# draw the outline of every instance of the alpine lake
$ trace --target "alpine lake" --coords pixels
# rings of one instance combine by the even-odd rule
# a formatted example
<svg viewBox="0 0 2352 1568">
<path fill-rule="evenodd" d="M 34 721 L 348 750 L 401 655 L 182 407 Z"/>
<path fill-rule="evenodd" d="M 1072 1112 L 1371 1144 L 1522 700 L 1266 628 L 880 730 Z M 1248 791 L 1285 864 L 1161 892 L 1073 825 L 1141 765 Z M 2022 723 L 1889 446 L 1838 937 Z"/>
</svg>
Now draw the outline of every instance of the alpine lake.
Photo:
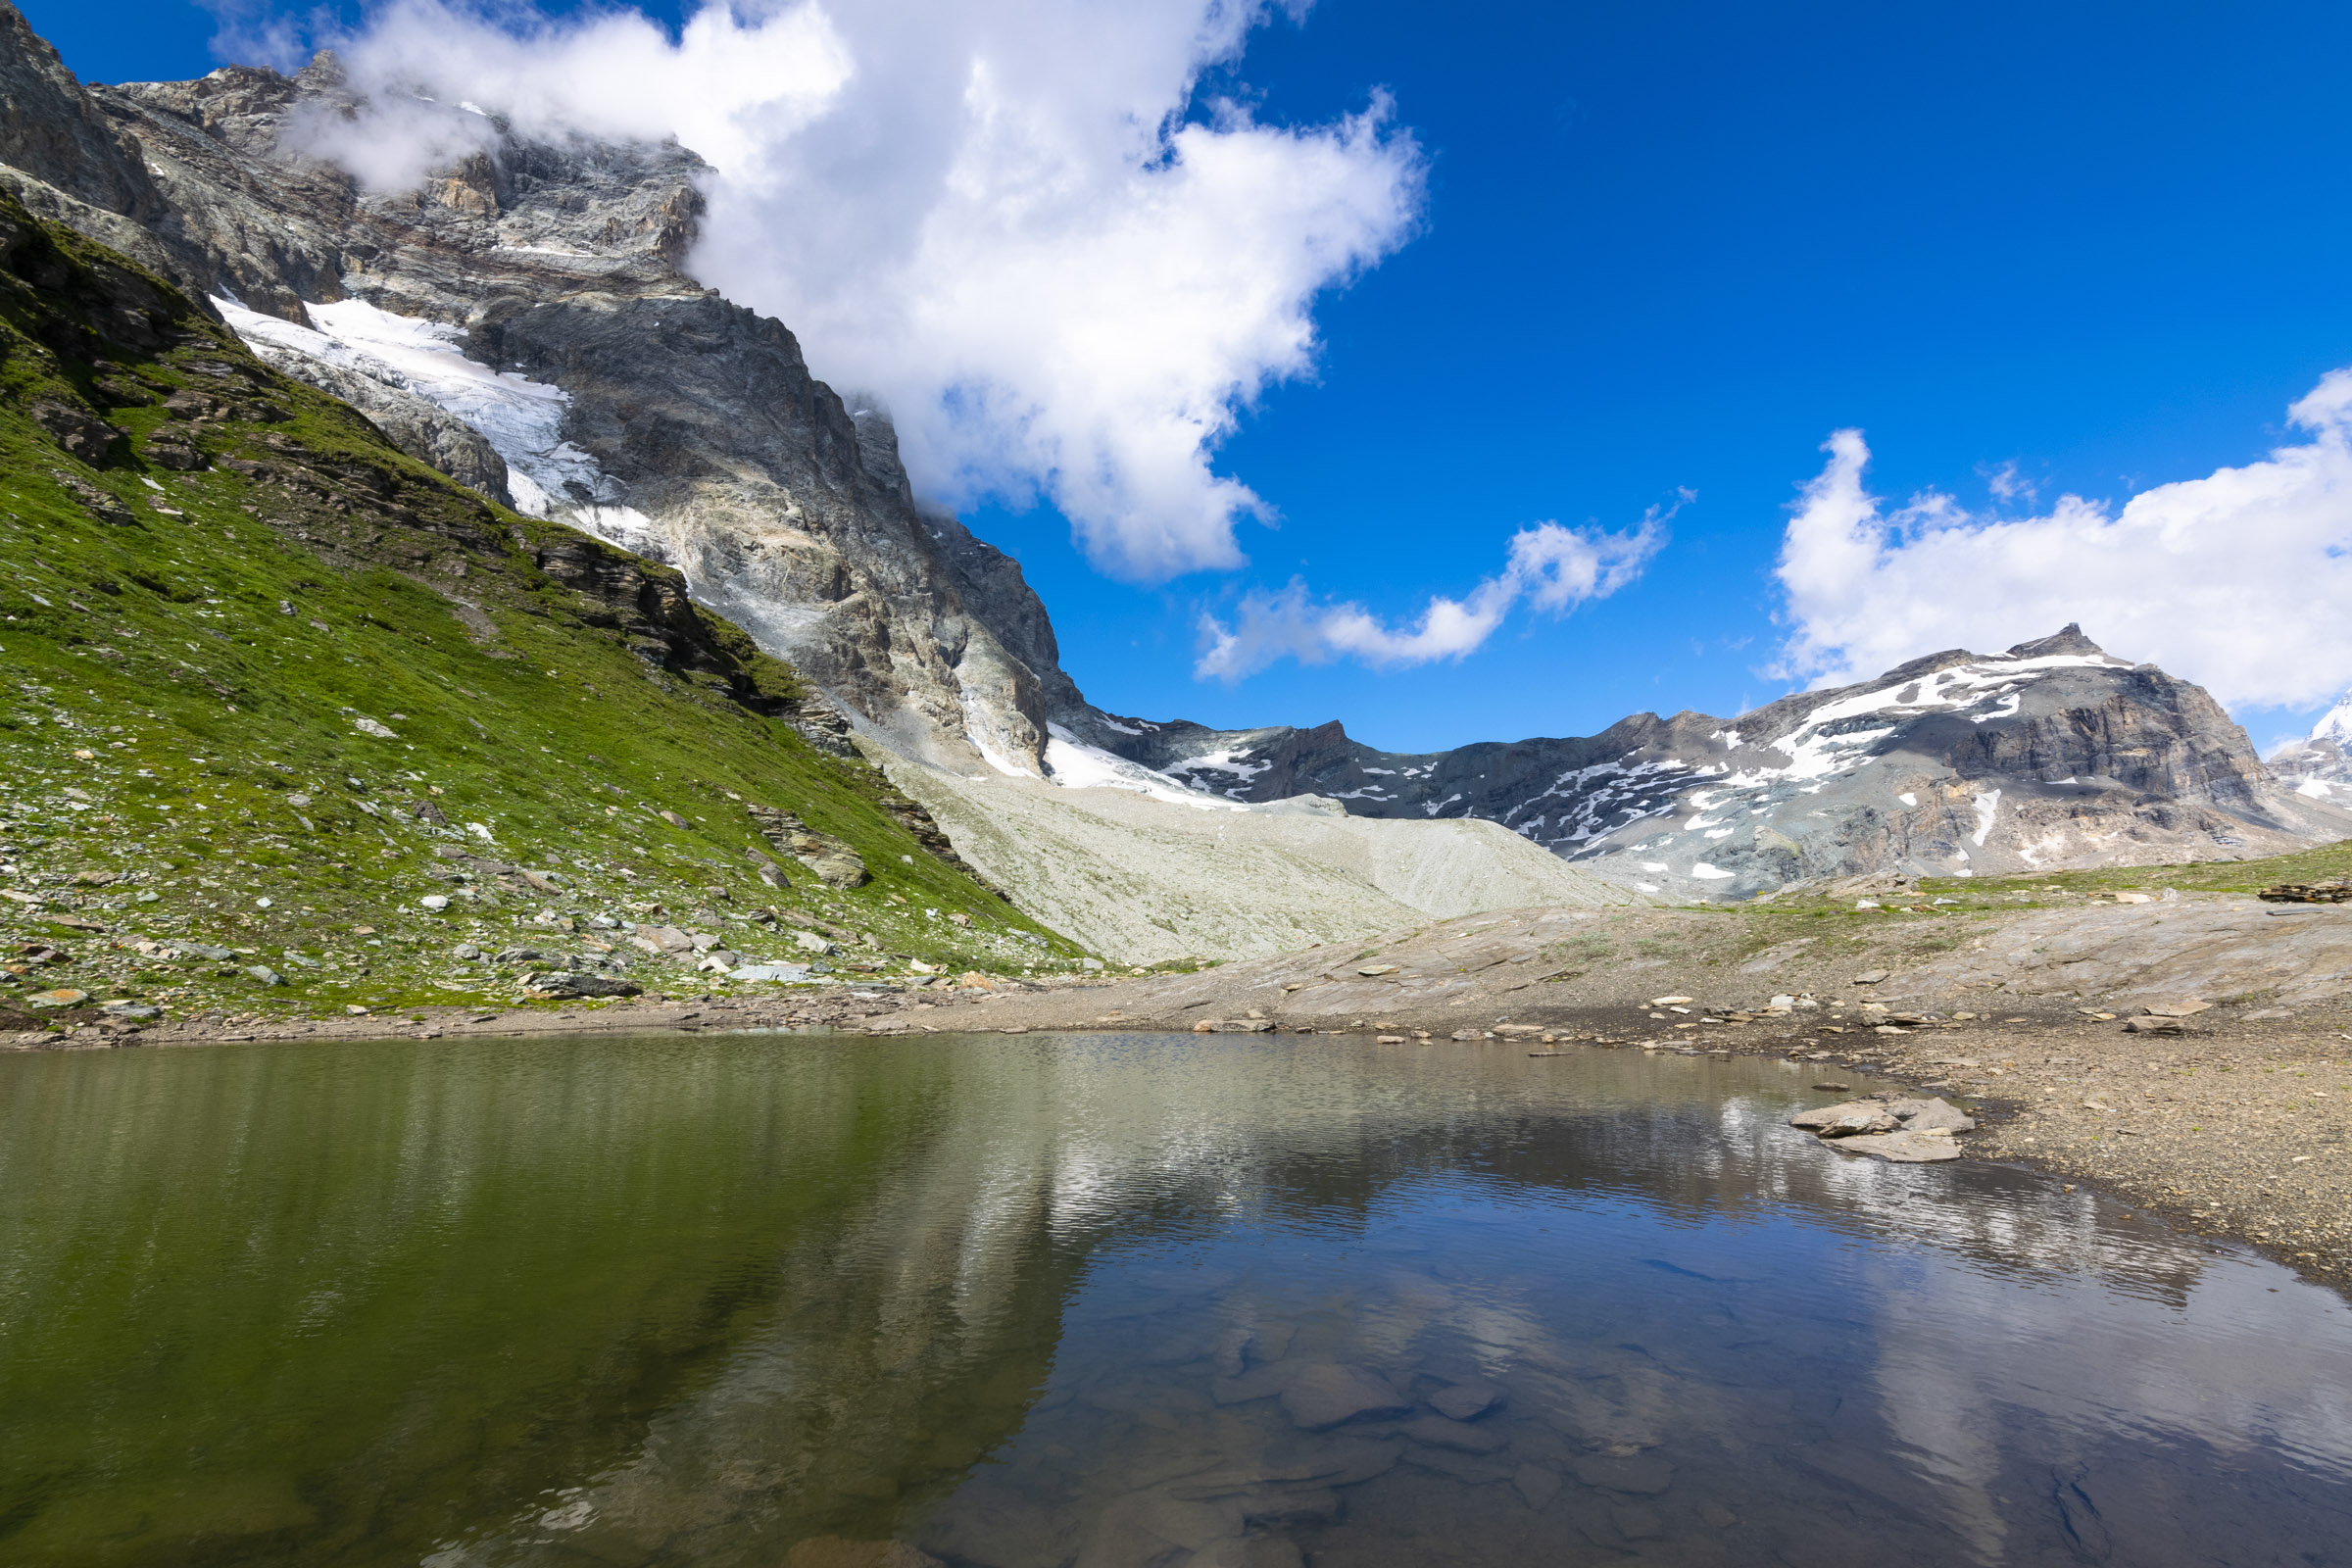
<svg viewBox="0 0 2352 1568">
<path fill-rule="evenodd" d="M 1587 1564 L 2341 1564 L 2352 1562 L 2352 1311 L 2336 1294 L 2083 1191 L 1983 1162 L 1902 1167 L 1837 1153 L 1785 1122 L 1825 1097 L 1785 1062 L 1291 1037 L 1092 1034 L 875 1039 L 774 1035 L 272 1045 L 30 1054 L 0 1060 L 0 1564 L 33 1565 L 487 1565 L 1054 1568 Z"/>
</svg>

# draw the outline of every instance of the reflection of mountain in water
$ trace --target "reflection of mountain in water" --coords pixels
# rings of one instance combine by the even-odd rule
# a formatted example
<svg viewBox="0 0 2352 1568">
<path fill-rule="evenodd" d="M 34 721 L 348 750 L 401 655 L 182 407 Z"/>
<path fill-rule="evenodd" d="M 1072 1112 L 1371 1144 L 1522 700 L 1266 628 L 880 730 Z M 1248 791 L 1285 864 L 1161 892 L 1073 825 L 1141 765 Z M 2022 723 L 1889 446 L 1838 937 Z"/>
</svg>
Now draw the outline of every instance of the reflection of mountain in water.
<svg viewBox="0 0 2352 1568">
<path fill-rule="evenodd" d="M 1711 1505 L 1768 1527 L 1752 1483 L 1769 1476 L 1790 1509 L 1830 1488 L 1880 1497 L 1991 1562 L 2054 1528 L 2047 1452 L 2099 1460 L 2109 1494 L 2147 1467 L 2117 1451 L 2117 1416 L 2273 1468 L 2269 1432 L 2297 1431 L 2304 1461 L 2341 1472 L 2352 1452 L 2352 1410 L 2291 1347 L 2352 1344 L 2340 1311 L 2251 1284 L 2256 1272 L 2012 1172 L 1899 1169 L 1835 1155 L 1782 1126 L 1796 1079 L 1771 1064 L 1233 1042 L 986 1040 L 950 1044 L 706 1041 L 244 1051 L 17 1063 L 0 1136 L 0 1231 L 26 1239 L 7 1267 L 3 1387 L 0 1497 L 18 1554 L 105 1518 L 147 1520 L 112 1560 L 364 1560 L 771 1563 L 804 1535 L 909 1532 L 977 1563 L 1122 1562 L 1274 1536 L 1311 1540 L 1319 1561 L 1376 1560 L 1429 1521 L 1463 1515 L 1463 1560 L 1496 1559 L 1570 1528 L 1615 1550 L 1654 1512 L 1670 1536 Z M 1301 1434 L 1273 1393 L 1225 1396 L 1321 1360 L 1367 1368 L 1412 1399 L 1471 1378 L 1510 1389 L 1475 1453 L 1429 1446 L 1393 1420 Z M 1667 1462 L 1663 1502 L 1586 1481 L 1594 1463 Z M 2035 1523 L 2015 1518 L 2021 1430 L 2048 1442 Z M 2154 1321 L 2175 1337 L 2163 1355 L 2134 1352 Z"/>
</svg>

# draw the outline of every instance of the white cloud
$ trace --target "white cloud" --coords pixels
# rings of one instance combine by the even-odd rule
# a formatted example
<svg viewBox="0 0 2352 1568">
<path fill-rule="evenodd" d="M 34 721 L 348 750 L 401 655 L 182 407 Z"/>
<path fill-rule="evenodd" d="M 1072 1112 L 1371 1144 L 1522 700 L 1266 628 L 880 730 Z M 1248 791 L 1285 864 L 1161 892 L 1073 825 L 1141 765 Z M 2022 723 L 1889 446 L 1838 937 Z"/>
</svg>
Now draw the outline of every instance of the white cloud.
<svg viewBox="0 0 2352 1568">
<path fill-rule="evenodd" d="M 1890 511 L 1862 484 L 1869 452 L 1858 430 L 1834 433 L 1827 467 L 1807 485 L 1788 526 L 1778 571 L 1793 625 L 1777 672 L 1826 685 L 1865 677 L 1925 653 L 1955 647 L 1994 650 L 2079 622 L 2103 647 L 2206 686 L 2225 705 L 2294 707 L 2325 703 L 2352 683 L 2352 621 L 2339 608 L 2352 600 L 2352 370 L 2334 370 L 2288 412 L 2307 439 L 2279 445 L 2260 461 L 2140 492 L 2114 513 L 2104 504 L 2065 494 L 2042 515 L 2005 519 L 1971 513 L 1949 496 L 1929 491 Z"/>
<path fill-rule="evenodd" d="M 1678 509 L 1650 511 L 1639 528 L 1623 533 L 1568 528 L 1548 520 L 1516 533 L 1502 573 L 1485 580 L 1463 601 L 1435 596 L 1411 630 L 1392 630 L 1356 603 L 1315 603 L 1303 582 L 1296 579 L 1279 593 L 1251 592 L 1243 598 L 1231 626 L 1205 614 L 1200 620 L 1203 651 L 1195 668 L 1196 678 L 1215 678 L 1231 684 L 1287 657 L 1311 664 L 1350 656 L 1378 669 L 1462 658 L 1482 645 L 1520 601 L 1558 615 L 1588 601 L 1608 596 L 1635 579 L 1665 541 L 1664 524 Z"/>
<path fill-rule="evenodd" d="M 1099 565 L 1139 580 L 1242 564 L 1234 523 L 1264 509 L 1246 483 L 1212 469 L 1214 450 L 1264 387 L 1312 368 L 1315 300 L 1404 241 L 1421 211 L 1422 154 L 1380 95 L 1335 124 L 1262 125 L 1244 107 L 1222 106 L 1207 123 L 1183 119 L 1201 72 L 1236 58 L 1270 7 L 1243 0 L 870 0 L 700 10 L 674 40 L 632 10 L 564 19 L 454 9 L 440 0 L 395 0 L 342 48 L 356 83 L 391 106 L 343 136 L 334 150 L 374 184 L 413 182 L 477 129 L 459 111 L 418 105 L 405 91 L 498 110 L 529 132 L 679 139 L 714 164 L 703 240 L 689 263 L 697 277 L 792 327 L 818 375 L 888 405 L 918 486 L 944 502 L 1049 497 L 1069 516 Z"/>
</svg>

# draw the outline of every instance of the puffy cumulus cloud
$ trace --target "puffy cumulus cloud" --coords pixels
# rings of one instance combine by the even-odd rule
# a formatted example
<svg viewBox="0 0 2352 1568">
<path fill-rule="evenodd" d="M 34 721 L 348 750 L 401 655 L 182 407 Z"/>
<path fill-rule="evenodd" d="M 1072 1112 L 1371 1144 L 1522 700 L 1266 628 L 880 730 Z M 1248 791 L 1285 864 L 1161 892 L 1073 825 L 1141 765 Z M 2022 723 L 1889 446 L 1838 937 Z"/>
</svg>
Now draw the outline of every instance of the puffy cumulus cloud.
<svg viewBox="0 0 2352 1568">
<path fill-rule="evenodd" d="M 1435 596 L 1410 630 L 1392 629 L 1356 603 L 1318 603 L 1298 578 L 1279 592 L 1252 591 L 1241 600 L 1231 625 L 1205 613 L 1200 622 L 1202 646 L 1195 676 L 1233 683 L 1287 657 L 1314 664 L 1348 656 L 1380 669 L 1461 658 L 1481 646 L 1520 602 L 1558 615 L 1633 582 L 1663 543 L 1671 511 L 1652 510 L 1638 528 L 1620 533 L 1568 528 L 1549 520 L 1522 530 L 1512 538 L 1503 571 L 1485 580 L 1463 600 Z"/>
<path fill-rule="evenodd" d="M 1869 676 L 1921 654 L 1955 647 L 1996 650 L 2078 621 L 2101 646 L 2207 686 L 2226 706 L 2303 707 L 2328 700 L 2352 683 L 2352 621 L 2336 608 L 2352 600 L 2352 370 L 2333 371 L 2288 413 L 2308 438 L 2278 446 L 2261 461 L 2143 491 L 2117 510 L 2067 494 L 2041 515 L 2003 518 L 1973 513 L 1945 494 L 1927 492 L 1890 511 L 1863 483 L 1869 453 L 1859 430 L 1838 430 L 1826 445 L 1828 465 L 1805 488 L 1787 530 L 1778 569 L 1792 626 L 1777 673 L 1829 685 Z"/>
<path fill-rule="evenodd" d="M 818 375 L 889 408 L 916 484 L 943 502 L 1053 500 L 1099 565 L 1137 580 L 1242 564 L 1235 523 L 1265 509 L 1243 481 L 1214 470 L 1215 449 L 1267 385 L 1312 368 L 1315 301 L 1403 242 L 1422 208 L 1423 155 L 1377 93 L 1351 118 L 1307 127 L 1265 124 L 1240 104 L 1191 111 L 1201 73 L 1236 58 L 1272 8 L 1245 0 L 874 0 L 701 9 L 673 38 L 635 12 L 595 10 L 570 19 L 454 8 L 444 0 L 394 0 L 341 50 L 379 112 L 319 144 L 375 185 L 413 183 L 483 128 L 457 104 L 497 111 L 526 133 L 678 139 L 712 163 L 703 238 L 689 264 L 698 278 L 792 326 Z"/>
</svg>

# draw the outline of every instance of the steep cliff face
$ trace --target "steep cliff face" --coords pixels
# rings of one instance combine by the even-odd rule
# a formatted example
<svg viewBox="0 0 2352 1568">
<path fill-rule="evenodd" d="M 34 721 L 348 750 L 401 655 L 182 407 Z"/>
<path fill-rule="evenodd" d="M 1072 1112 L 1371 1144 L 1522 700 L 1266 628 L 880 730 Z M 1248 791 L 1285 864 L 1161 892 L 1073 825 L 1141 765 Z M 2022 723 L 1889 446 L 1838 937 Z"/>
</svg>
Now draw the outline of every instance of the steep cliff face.
<svg viewBox="0 0 2352 1568">
<path fill-rule="evenodd" d="M 1695 713 L 1635 715 L 1598 736 L 1477 745 L 1426 756 L 1384 754 L 1348 739 L 1339 725 L 1234 732 L 1112 719 L 1089 727 L 1084 743 L 1149 768 L 1174 785 L 1250 802 L 1313 791 L 1374 817 L 1489 817 L 1554 851 L 1662 895 L 1713 898 L 1747 896 L 1797 881 L 1871 872 L 1969 876 L 2117 862 L 2248 858 L 2352 833 L 2352 816 L 2275 780 L 2241 730 L 2201 688 L 2106 654 L 2075 628 L 1987 657 L 1957 650 L 1917 660 L 1858 686 L 1792 696 L 1729 721 Z"/>
<path fill-rule="evenodd" d="M 1012 562 L 912 498 L 883 411 L 850 406 L 810 373 L 789 329 L 705 290 L 681 270 L 701 210 L 702 160 L 680 146 L 532 142 L 480 116 L 481 150 L 411 190 L 372 195 L 302 147 L 356 106 L 331 56 L 294 76 L 231 67 L 195 81 L 82 88 L 10 10 L 17 44 L 1 87 L 8 181 L 36 210 L 126 250 L 205 295 L 270 362 L 366 410 L 403 449 L 480 490 L 680 568 L 701 601 L 738 620 L 897 751 L 965 768 L 986 756 L 1014 770 L 1040 772 L 1048 707 L 1080 700 L 1058 667 L 1047 615 Z"/>
</svg>

